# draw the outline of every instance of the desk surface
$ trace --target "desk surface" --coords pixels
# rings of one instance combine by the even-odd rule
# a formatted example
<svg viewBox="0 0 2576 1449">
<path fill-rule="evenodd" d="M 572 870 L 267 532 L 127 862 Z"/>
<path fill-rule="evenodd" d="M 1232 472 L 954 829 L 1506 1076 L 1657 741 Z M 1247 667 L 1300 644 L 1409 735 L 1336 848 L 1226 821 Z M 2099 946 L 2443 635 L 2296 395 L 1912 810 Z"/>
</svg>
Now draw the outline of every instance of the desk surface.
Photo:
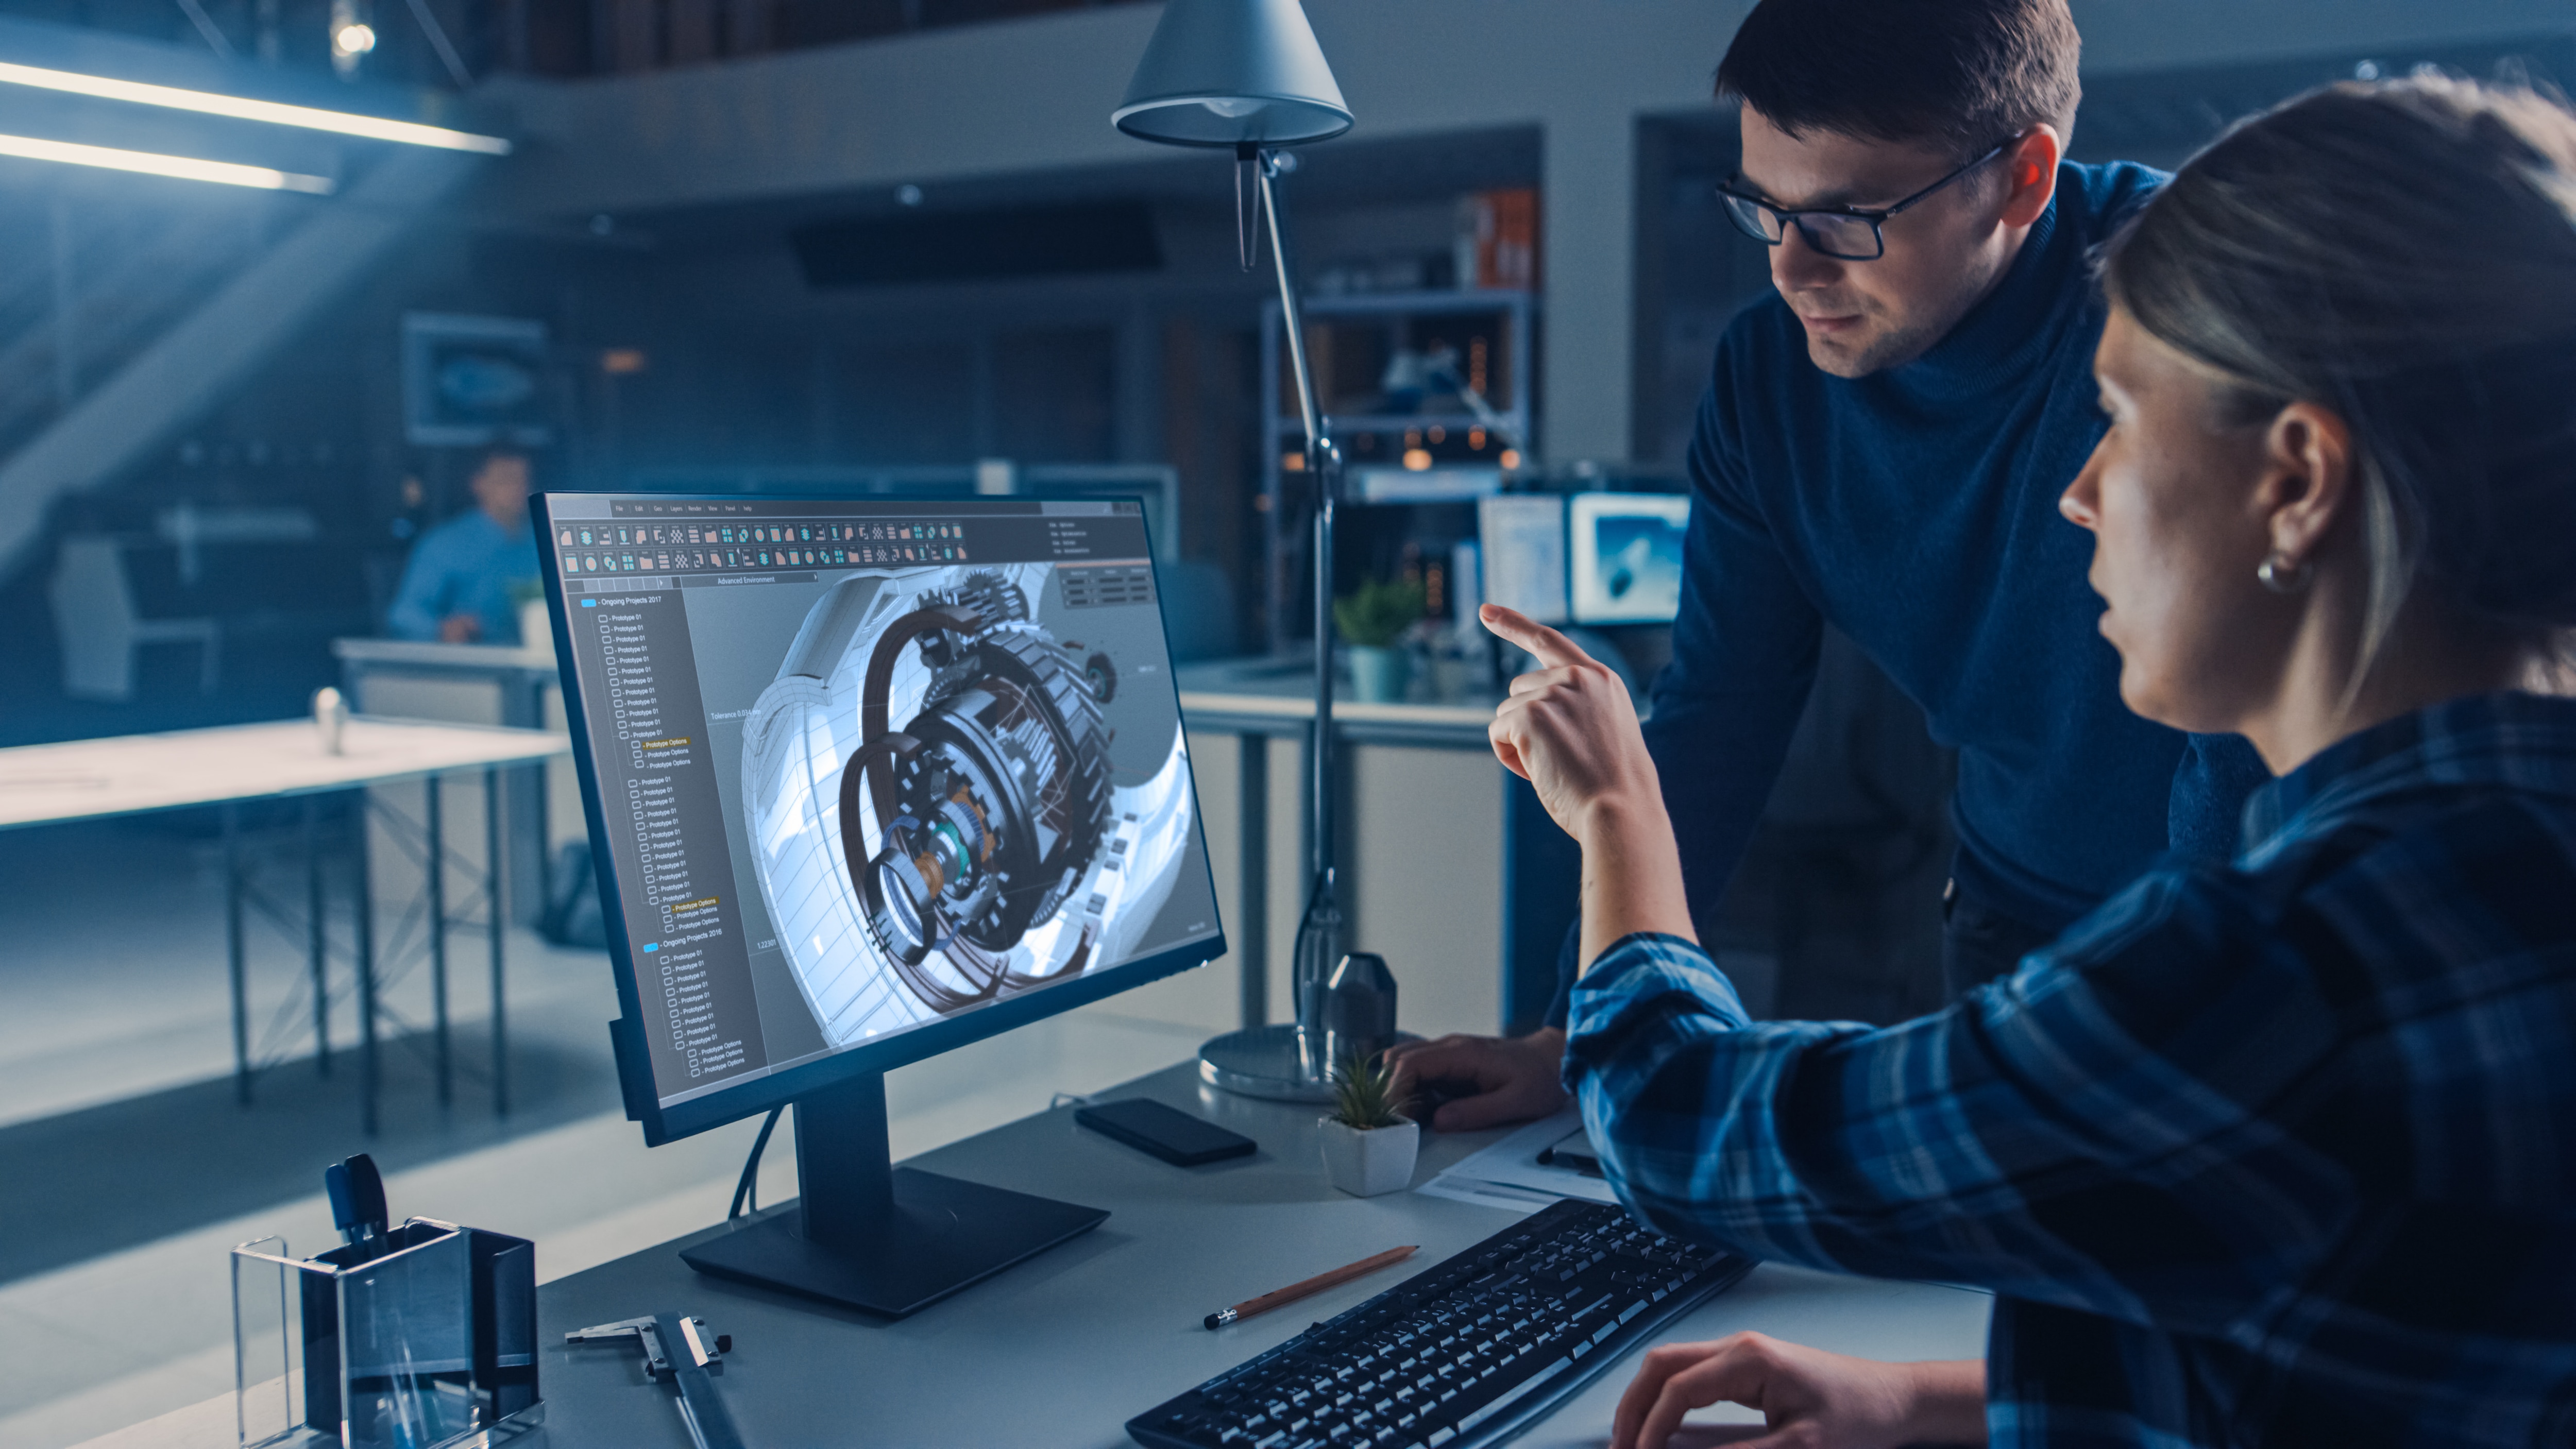
<svg viewBox="0 0 2576 1449">
<path fill-rule="evenodd" d="M 485 726 L 354 718 L 345 725 L 341 755 L 323 754 L 315 725 L 308 719 L 62 742 L 0 749 L 0 828 L 37 825 L 259 798 L 296 795 L 424 776 L 455 769 L 546 759 L 568 748 L 563 734 Z"/>
<path fill-rule="evenodd" d="M 343 637 L 332 640 L 333 654 L 342 661 L 367 665 L 484 672 L 537 672 L 551 678 L 560 672 L 552 648 L 418 641 L 363 637 Z"/>
<path fill-rule="evenodd" d="M 694 1275 L 673 1251 L 715 1229 L 545 1285 L 539 1292 L 548 1449 L 685 1449 L 688 1442 L 666 1390 L 644 1383 L 629 1351 L 561 1342 L 566 1330 L 660 1310 L 695 1314 L 735 1340 L 719 1389 L 754 1449 L 809 1444 L 1121 1446 L 1126 1418 L 1402 1280 L 1399 1267 L 1214 1334 L 1198 1322 L 1208 1311 L 1394 1245 L 1420 1243 L 1415 1271 L 1516 1221 L 1512 1212 L 1404 1192 L 1362 1201 L 1339 1194 L 1322 1177 L 1313 1109 L 1230 1097 L 1199 1086 L 1185 1063 L 1104 1095 L 1158 1097 L 1257 1138 L 1256 1156 L 1195 1169 L 1174 1168 L 1075 1125 L 1070 1108 L 1037 1114 L 913 1160 L 918 1167 L 1111 1209 L 1103 1227 L 909 1318 L 892 1324 Z M 1839 1351 L 1897 1360 L 1981 1356 L 1989 1301 L 1982 1293 L 1923 1284 L 1872 1282 L 1767 1265 L 1681 1322 L 1673 1338 L 1694 1341 L 1749 1328 Z M 229 1403 L 212 1402 L 96 1442 L 96 1449 L 213 1449 L 229 1443 Z M 1631 1369 L 1623 1362 L 1520 1443 L 1535 1446 L 1599 1445 Z M 1499 1136 L 1499 1132 L 1427 1137 L 1416 1184 Z"/>
</svg>

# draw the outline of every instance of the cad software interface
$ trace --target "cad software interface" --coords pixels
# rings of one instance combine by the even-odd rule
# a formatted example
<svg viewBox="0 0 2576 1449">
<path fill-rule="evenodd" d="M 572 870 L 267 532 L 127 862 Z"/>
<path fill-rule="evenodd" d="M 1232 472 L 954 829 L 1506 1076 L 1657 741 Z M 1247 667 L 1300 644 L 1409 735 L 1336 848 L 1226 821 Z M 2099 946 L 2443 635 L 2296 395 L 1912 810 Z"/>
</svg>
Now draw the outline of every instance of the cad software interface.
<svg viewBox="0 0 2576 1449">
<path fill-rule="evenodd" d="M 929 1023 L 1215 937 L 1219 930 L 1140 509 L 1133 502 L 724 502 L 610 495 L 552 495 L 548 502 L 577 678 L 659 1099 L 665 1106 Z"/>
</svg>

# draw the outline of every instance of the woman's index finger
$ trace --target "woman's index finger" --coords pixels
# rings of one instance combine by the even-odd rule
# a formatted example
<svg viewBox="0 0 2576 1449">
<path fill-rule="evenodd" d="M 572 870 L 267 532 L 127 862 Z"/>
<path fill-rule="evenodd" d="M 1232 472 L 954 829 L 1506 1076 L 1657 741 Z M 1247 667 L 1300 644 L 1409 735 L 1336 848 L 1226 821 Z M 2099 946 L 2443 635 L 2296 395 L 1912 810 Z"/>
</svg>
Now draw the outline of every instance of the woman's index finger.
<svg viewBox="0 0 2576 1449">
<path fill-rule="evenodd" d="M 1517 611 L 1499 605 L 1487 604 L 1480 607 L 1480 620 L 1491 632 L 1535 656 L 1544 667 L 1552 668 L 1593 664 L 1593 660 L 1580 648 L 1558 631 L 1538 623 Z"/>
</svg>

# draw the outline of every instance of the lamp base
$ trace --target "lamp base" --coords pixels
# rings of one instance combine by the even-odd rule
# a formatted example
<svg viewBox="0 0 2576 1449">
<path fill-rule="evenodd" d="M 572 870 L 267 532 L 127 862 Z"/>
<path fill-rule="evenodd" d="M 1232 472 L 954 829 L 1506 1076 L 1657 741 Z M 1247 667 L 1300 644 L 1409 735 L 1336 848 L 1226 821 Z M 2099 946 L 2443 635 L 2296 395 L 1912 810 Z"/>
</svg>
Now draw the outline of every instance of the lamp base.
<svg viewBox="0 0 2576 1449">
<path fill-rule="evenodd" d="M 1199 1055 L 1199 1075 L 1204 1084 L 1238 1095 L 1295 1103 L 1331 1103 L 1335 1092 L 1320 1051 L 1306 1048 L 1295 1024 L 1286 1024 L 1236 1030 L 1204 1042 Z M 1421 1039 L 1412 1033 L 1398 1032 L 1393 1040 L 1401 1042 Z"/>
<path fill-rule="evenodd" d="M 1261 1099 L 1303 1103 L 1327 1103 L 1333 1099 L 1333 1089 L 1319 1052 L 1305 1050 L 1297 1026 L 1288 1024 L 1238 1030 L 1213 1038 L 1201 1047 L 1199 1066 L 1202 1081 L 1221 1090 Z"/>
</svg>

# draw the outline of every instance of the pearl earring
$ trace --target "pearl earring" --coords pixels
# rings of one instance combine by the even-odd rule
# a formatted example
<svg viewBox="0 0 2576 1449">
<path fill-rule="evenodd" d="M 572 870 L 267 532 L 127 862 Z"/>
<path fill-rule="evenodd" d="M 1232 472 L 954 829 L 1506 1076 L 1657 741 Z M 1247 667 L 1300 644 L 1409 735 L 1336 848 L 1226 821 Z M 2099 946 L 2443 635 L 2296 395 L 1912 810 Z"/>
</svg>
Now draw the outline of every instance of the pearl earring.
<svg viewBox="0 0 2576 1449">
<path fill-rule="evenodd" d="M 2257 568 L 2257 577 L 2265 587 L 2276 594 L 2293 595 L 2303 592 L 2311 584 L 2314 572 L 2312 562 L 2290 560 L 2282 551 L 2275 551 L 2264 558 Z"/>
</svg>

